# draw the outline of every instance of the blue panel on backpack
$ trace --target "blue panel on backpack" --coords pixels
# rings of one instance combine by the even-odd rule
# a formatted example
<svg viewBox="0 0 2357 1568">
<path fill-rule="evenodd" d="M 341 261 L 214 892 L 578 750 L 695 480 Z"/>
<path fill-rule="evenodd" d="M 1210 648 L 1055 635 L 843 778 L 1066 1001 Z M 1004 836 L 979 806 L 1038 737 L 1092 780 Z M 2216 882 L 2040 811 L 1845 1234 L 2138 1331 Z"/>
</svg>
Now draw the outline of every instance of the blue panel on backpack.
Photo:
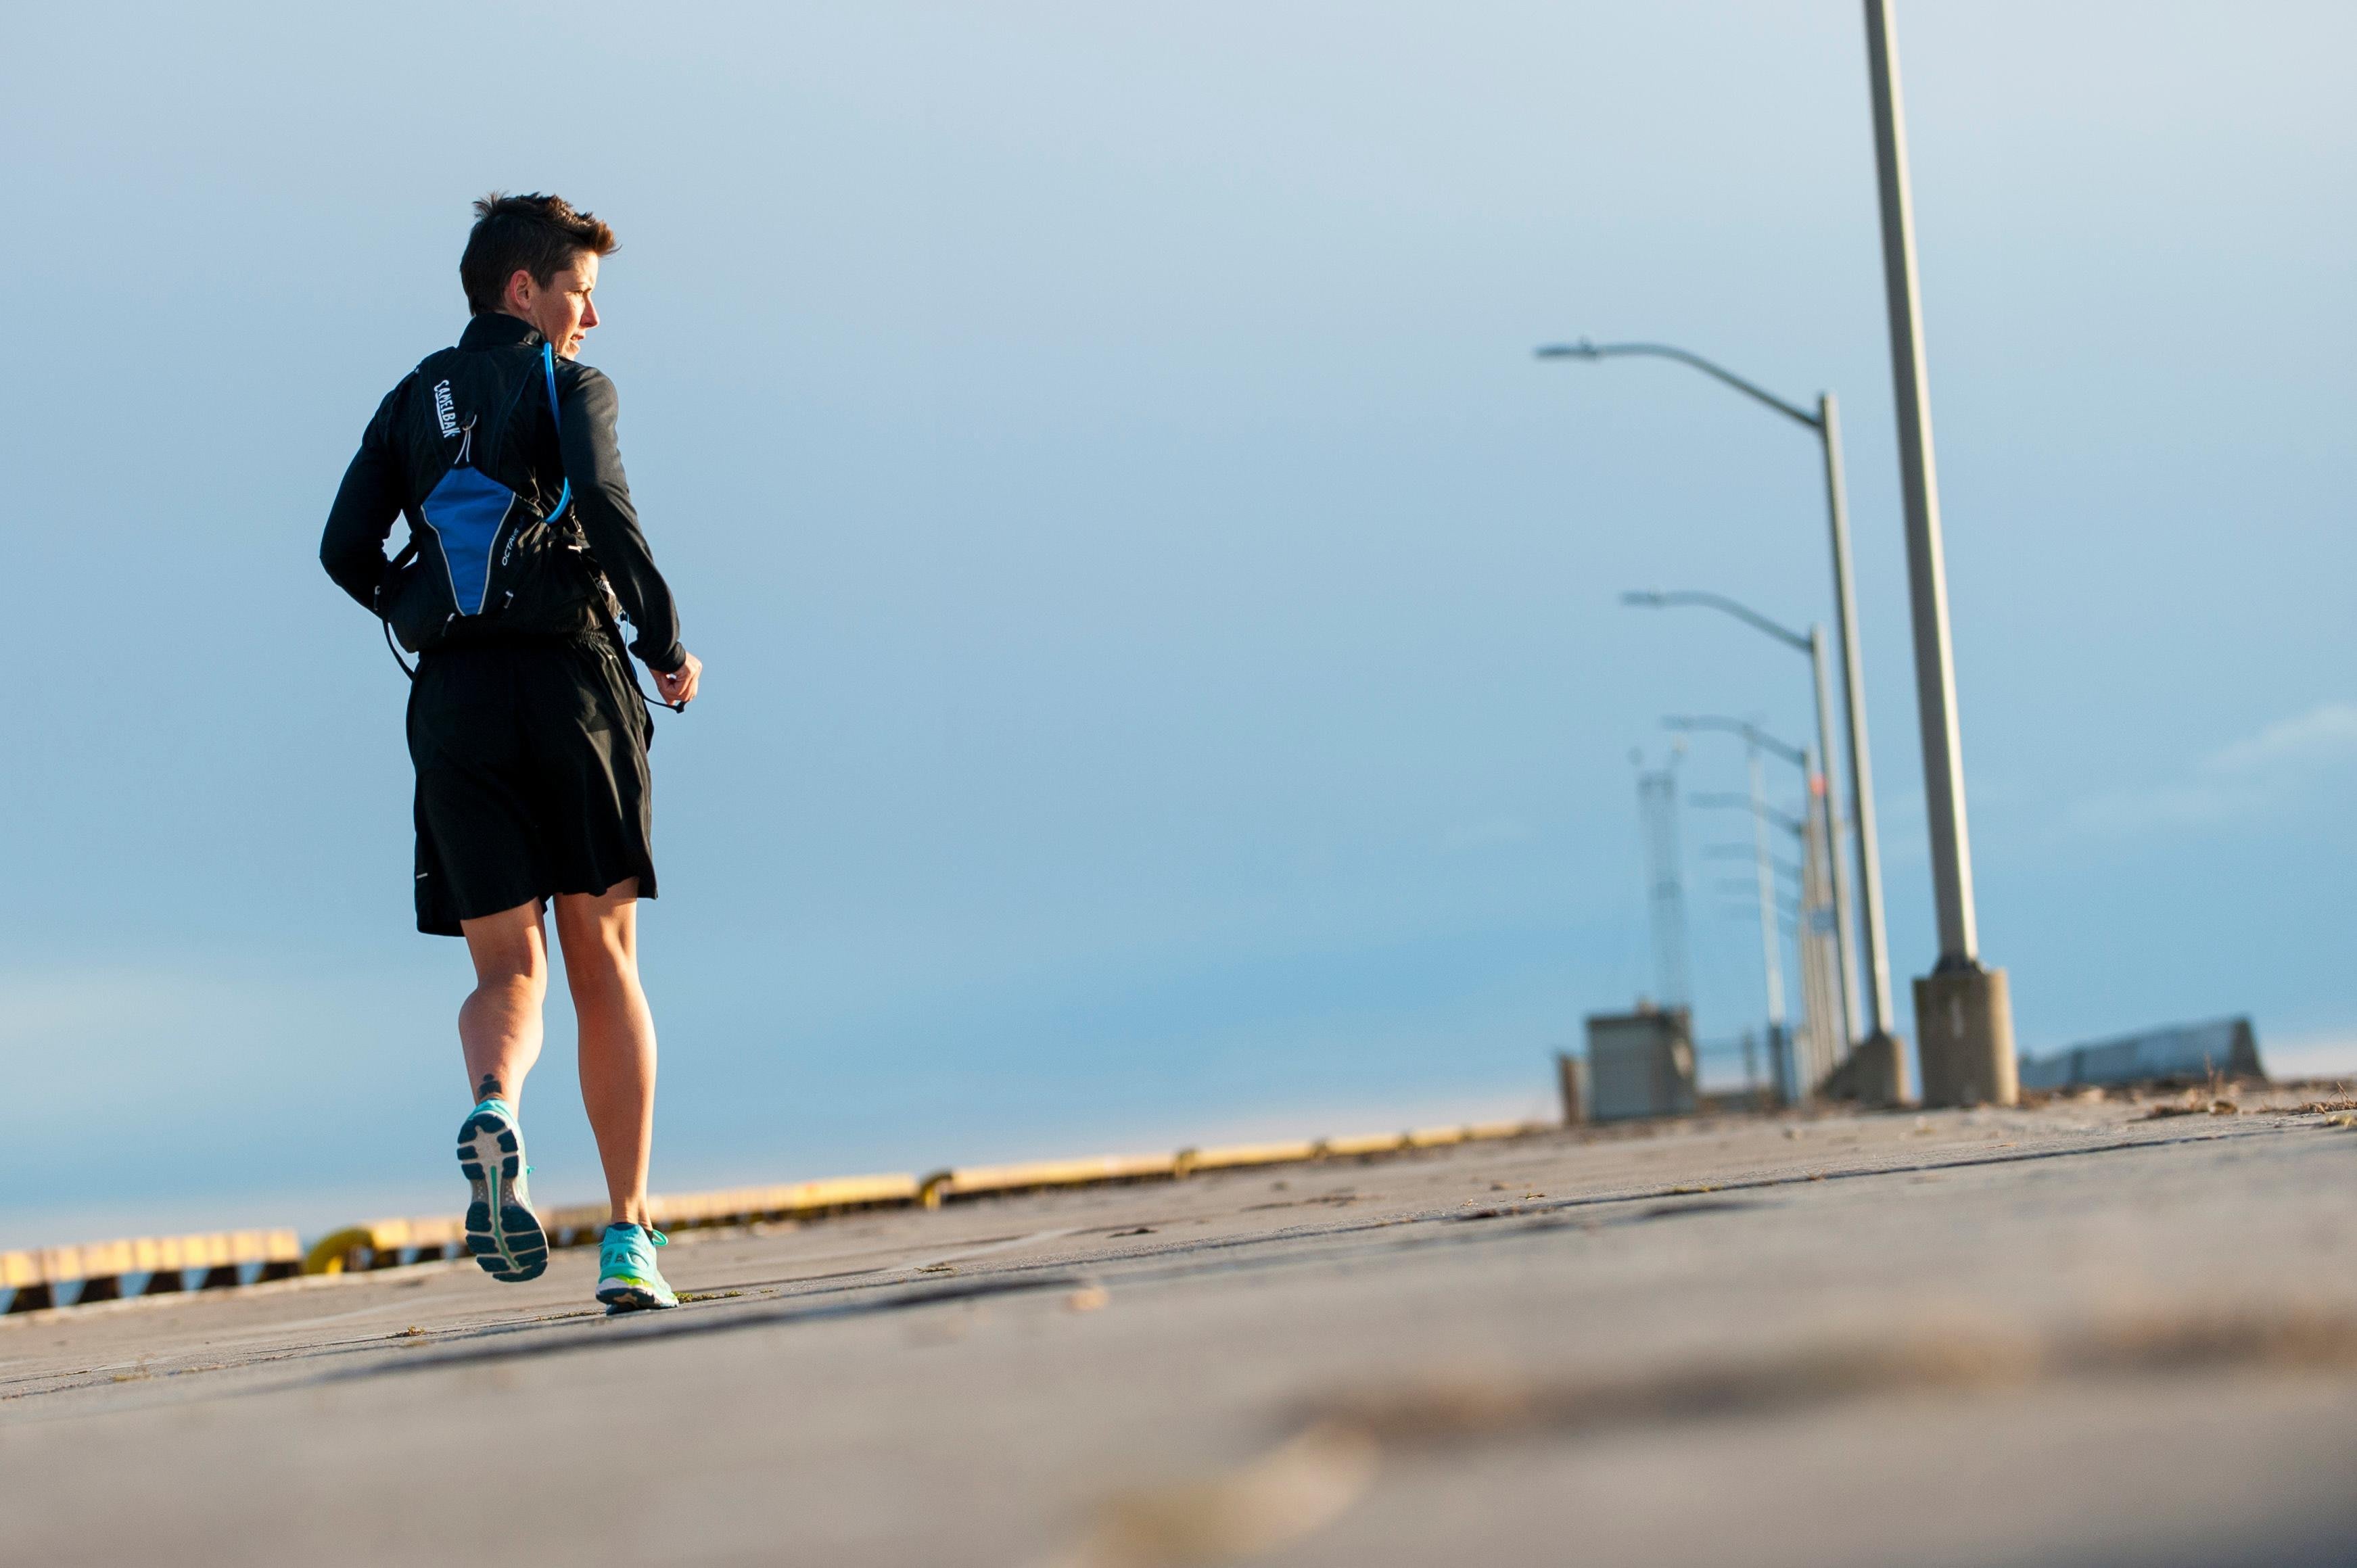
<svg viewBox="0 0 2357 1568">
<path fill-rule="evenodd" d="M 481 614 L 487 595 L 490 559 L 501 527 L 516 498 L 513 492 L 472 467 L 461 466 L 449 470 L 422 504 L 425 521 L 437 535 L 448 570 L 458 613 L 468 615 Z"/>
</svg>

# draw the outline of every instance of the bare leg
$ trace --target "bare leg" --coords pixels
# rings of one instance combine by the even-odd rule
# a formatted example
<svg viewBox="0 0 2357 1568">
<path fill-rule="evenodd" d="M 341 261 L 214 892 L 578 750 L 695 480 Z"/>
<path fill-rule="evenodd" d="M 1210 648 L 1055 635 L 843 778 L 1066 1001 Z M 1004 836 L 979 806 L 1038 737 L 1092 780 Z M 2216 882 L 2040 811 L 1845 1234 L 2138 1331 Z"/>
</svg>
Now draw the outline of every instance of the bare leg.
<svg viewBox="0 0 2357 1568">
<path fill-rule="evenodd" d="M 516 1104 L 525 1078 L 539 1056 L 543 1042 L 543 1005 L 548 983 L 548 963 L 542 906 L 537 901 L 486 917 L 460 922 L 478 976 L 478 985 L 460 1008 L 458 1025 L 470 1090 L 477 1101 L 496 1094 Z"/>
<path fill-rule="evenodd" d="M 555 900 L 555 924 L 579 1025 L 579 1075 L 583 1096 L 606 1176 L 613 1221 L 644 1224 L 656 1071 L 656 1039 L 651 1012 L 640 983 L 635 947 L 636 879 L 631 877 L 597 895 L 559 895 Z"/>
</svg>

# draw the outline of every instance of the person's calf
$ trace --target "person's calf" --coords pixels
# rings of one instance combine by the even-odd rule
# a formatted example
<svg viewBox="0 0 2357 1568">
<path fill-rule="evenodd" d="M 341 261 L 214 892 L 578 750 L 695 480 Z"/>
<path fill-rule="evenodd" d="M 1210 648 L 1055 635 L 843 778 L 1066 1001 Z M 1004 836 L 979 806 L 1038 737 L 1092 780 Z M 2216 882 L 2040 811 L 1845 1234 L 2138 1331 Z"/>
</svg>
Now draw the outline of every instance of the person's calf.
<svg viewBox="0 0 2357 1568">
<path fill-rule="evenodd" d="M 460 922 L 477 977 L 477 986 L 460 1008 L 458 1023 L 468 1082 L 478 1102 L 487 1099 L 503 1099 L 512 1103 L 539 1053 L 543 1033 L 542 1014 L 548 981 L 548 960 L 543 906 L 537 900 L 494 914 Z"/>
<path fill-rule="evenodd" d="M 513 1103 L 540 1052 L 543 1040 L 542 1009 L 545 993 L 544 983 L 530 977 L 512 976 L 481 983 L 459 1008 L 458 1027 L 468 1078 L 477 1101 L 497 1097 Z"/>
</svg>

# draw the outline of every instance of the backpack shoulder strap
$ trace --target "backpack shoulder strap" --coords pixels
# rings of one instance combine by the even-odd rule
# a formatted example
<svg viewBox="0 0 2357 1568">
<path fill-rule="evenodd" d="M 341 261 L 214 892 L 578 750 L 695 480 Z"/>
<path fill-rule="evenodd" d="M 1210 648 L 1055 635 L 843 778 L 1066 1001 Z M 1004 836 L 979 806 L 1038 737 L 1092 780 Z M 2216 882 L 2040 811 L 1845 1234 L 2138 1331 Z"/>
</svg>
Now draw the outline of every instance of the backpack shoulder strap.
<svg viewBox="0 0 2357 1568">
<path fill-rule="evenodd" d="M 544 371 L 553 421 L 555 424 L 559 440 L 559 458 L 562 487 L 559 498 L 550 515 L 552 521 L 563 515 L 570 502 L 569 476 L 562 476 L 561 428 L 561 410 L 554 371 L 553 345 L 544 341 L 543 348 Z"/>
</svg>

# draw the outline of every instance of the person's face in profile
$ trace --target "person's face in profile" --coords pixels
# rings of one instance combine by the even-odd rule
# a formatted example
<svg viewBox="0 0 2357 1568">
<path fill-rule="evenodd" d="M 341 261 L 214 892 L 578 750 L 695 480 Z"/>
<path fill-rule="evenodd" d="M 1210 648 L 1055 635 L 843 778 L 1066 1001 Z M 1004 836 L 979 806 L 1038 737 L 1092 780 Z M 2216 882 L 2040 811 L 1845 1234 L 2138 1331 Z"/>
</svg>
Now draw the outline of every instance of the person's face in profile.
<svg viewBox="0 0 2357 1568">
<path fill-rule="evenodd" d="M 509 280 L 507 312 L 528 322 L 551 342 L 556 354 L 569 360 L 576 356 L 587 331 L 600 323 L 592 297 L 598 278 L 599 258 L 594 252 L 577 252 L 569 266 L 555 273 L 545 286 L 535 283 L 528 270 L 519 268 Z"/>
</svg>

